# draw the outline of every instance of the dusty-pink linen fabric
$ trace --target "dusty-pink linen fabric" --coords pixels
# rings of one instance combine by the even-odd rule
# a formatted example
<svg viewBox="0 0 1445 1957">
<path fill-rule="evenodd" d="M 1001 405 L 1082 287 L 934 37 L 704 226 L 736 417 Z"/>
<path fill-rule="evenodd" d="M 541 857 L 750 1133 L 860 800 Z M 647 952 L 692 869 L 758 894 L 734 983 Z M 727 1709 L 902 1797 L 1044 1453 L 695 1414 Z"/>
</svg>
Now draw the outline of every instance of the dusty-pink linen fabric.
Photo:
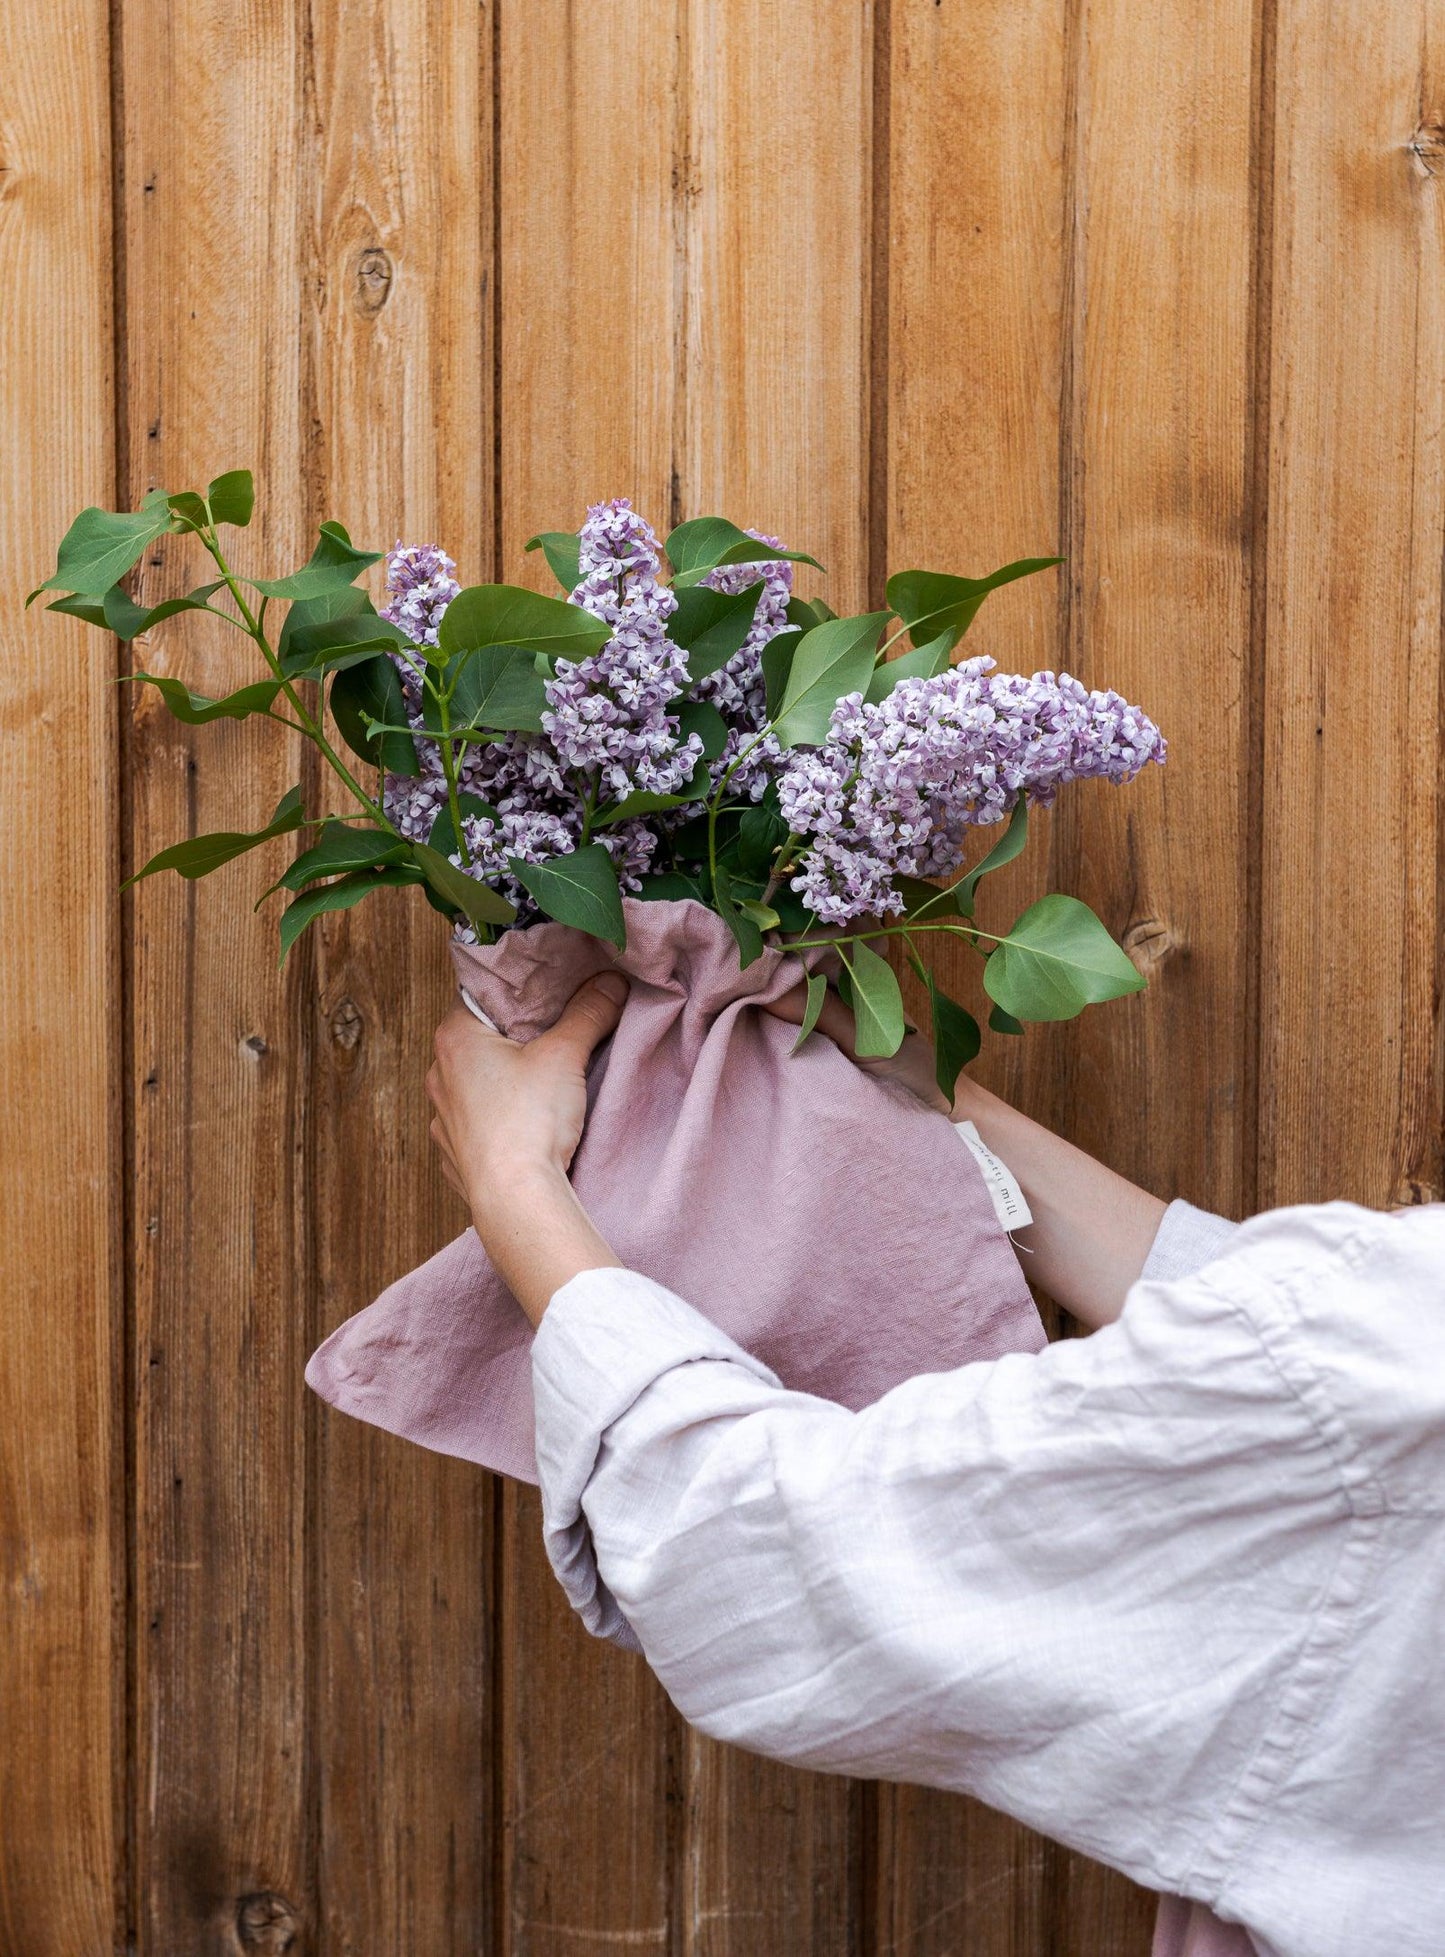
<svg viewBox="0 0 1445 1957">
<path fill-rule="evenodd" d="M 1258 1957 L 1257 1945 L 1241 1926 L 1224 1922 L 1203 1904 L 1168 1895 L 1160 1900 L 1151 1957 Z"/>
<path fill-rule="evenodd" d="M 974 1159 L 944 1117 L 859 1070 L 823 1037 L 790 1058 L 796 1029 L 757 1008 L 798 984 L 798 959 L 770 950 L 743 972 L 728 928 L 701 904 L 625 901 L 625 952 L 551 921 L 505 934 L 493 947 L 454 946 L 460 983 L 508 1036 L 525 1041 L 550 1025 L 579 984 L 614 963 L 632 982 L 617 1034 L 592 1068 L 588 1124 L 571 1172 L 580 1197 L 623 1261 L 685 1297 L 792 1386 L 859 1409 L 909 1377 L 1044 1344 L 1040 1321 Z M 339 1409 L 426 1446 L 535 1483 L 529 1325 L 469 1230 L 331 1334 L 310 1360 L 307 1383 Z"/>
</svg>

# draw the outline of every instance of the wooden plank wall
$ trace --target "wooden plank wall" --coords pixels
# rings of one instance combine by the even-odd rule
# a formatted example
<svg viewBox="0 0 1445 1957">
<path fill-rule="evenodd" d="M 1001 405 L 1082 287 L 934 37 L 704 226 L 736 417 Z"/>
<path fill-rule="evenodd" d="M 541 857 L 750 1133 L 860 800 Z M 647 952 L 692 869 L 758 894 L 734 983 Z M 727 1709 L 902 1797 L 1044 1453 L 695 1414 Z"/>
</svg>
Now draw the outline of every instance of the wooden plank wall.
<svg viewBox="0 0 1445 1957">
<path fill-rule="evenodd" d="M 567 1617 L 541 1558 L 535 1498 L 322 1412 L 300 1385 L 309 1347 L 458 1223 L 429 1163 L 418 1079 L 447 981 L 435 919 L 401 905 L 332 919 L 278 979 L 270 919 L 252 920 L 232 881 L 116 890 L 124 870 L 182 832 L 264 817 L 303 763 L 276 728 L 185 731 L 115 684 L 120 650 L 20 605 L 71 511 L 254 462 L 264 505 L 242 548 L 284 566 L 328 513 L 371 542 L 440 537 L 469 578 L 538 576 L 521 543 L 603 494 L 628 493 L 660 524 L 719 507 L 821 556 L 836 603 L 859 604 L 905 563 L 969 570 L 1056 548 L 1066 570 L 1000 594 L 978 635 L 1007 665 L 1061 665 L 1143 700 L 1172 736 L 1170 767 L 1124 795 L 1076 793 L 996 900 L 1024 902 L 1048 878 L 1093 900 L 1154 982 L 1143 997 L 985 1053 L 985 1077 L 1143 1182 L 1232 1212 L 1325 1196 L 1420 1202 L 1443 1194 L 1441 554 L 1445 536 L 1445 0 L 593 0 L 256 0 L 88 0 L 40 11 L 0 0 L 0 380 L 10 438 L 0 470 L 0 639 L 11 689 L 0 788 L 15 854 L 0 893 L 6 1141 L 0 1391 L 0 1957 L 280 1953 L 334 1957 L 564 1957 L 590 1946 L 720 1957 L 1143 1957 L 1151 1908 L 1127 1883 L 962 1800 L 788 1773 L 688 1735 L 638 1660 L 591 1644 Z M 133 654 L 221 685 L 234 651 L 191 620 Z M 192 581 L 170 539 L 140 570 L 150 600 Z"/>
</svg>

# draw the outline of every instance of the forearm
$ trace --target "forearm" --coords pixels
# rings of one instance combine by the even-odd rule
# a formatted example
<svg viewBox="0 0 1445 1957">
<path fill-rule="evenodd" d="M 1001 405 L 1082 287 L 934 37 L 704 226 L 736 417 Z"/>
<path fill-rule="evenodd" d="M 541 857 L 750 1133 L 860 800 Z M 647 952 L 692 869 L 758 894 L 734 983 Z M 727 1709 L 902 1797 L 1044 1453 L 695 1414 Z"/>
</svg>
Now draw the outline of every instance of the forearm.
<svg viewBox="0 0 1445 1957">
<path fill-rule="evenodd" d="M 1005 1161 L 1021 1186 L 1035 1221 L 1020 1235 L 1028 1277 L 1083 1323 L 1094 1329 L 1118 1317 L 1128 1291 L 1139 1278 L 1165 1212 L 1165 1204 L 965 1077 L 960 1083 L 953 1118 L 973 1121 L 986 1143 Z"/>
<path fill-rule="evenodd" d="M 534 1326 L 538 1325 L 553 1294 L 583 1271 L 620 1267 L 618 1258 L 591 1221 L 561 1169 L 537 1165 L 515 1170 L 504 1176 L 480 1176 L 468 1191 L 475 1226 L 492 1263 Z"/>
</svg>

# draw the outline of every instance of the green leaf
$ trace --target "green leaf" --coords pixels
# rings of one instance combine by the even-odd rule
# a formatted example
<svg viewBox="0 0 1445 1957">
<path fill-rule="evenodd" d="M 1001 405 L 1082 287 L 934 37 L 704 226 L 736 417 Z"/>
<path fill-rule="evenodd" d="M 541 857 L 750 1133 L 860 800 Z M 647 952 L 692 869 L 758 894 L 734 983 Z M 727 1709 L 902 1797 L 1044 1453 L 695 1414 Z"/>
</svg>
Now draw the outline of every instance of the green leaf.
<svg viewBox="0 0 1445 1957">
<path fill-rule="evenodd" d="M 448 605 L 439 625 L 439 651 L 443 660 L 486 647 L 514 647 L 556 658 L 580 659 L 600 649 L 611 637 L 611 628 L 591 613 L 564 600 L 505 585 L 486 585 L 466 588 Z"/>
<path fill-rule="evenodd" d="M 577 533 L 547 532 L 532 536 L 523 547 L 529 552 L 540 548 L 560 586 L 569 594 L 581 581 L 580 564 L 580 537 Z"/>
<path fill-rule="evenodd" d="M 157 688 L 173 717 L 188 725 L 198 725 L 224 718 L 239 720 L 268 711 L 280 689 L 279 682 L 272 680 L 254 682 L 218 700 L 193 693 L 176 678 L 137 672 L 123 677 L 130 682 L 147 684 Z"/>
<path fill-rule="evenodd" d="M 498 645 L 461 655 L 451 703 L 452 727 L 480 727 L 541 733 L 543 712 L 546 706 L 546 682 L 536 668 L 534 652 L 524 647 Z"/>
<path fill-rule="evenodd" d="M 720 669 L 740 650 L 752 625 L 757 609 L 759 586 L 755 584 L 740 594 L 719 593 L 701 586 L 676 592 L 677 607 L 666 625 L 667 637 L 688 653 L 688 671 L 694 683 Z"/>
<path fill-rule="evenodd" d="M 246 527 L 250 523 L 254 506 L 254 485 L 252 473 L 245 469 L 227 472 L 212 480 L 208 488 L 207 497 L 213 522 L 217 524 L 225 523 L 237 527 Z"/>
<path fill-rule="evenodd" d="M 804 631 L 812 630 L 816 625 L 834 620 L 838 615 L 821 597 L 807 600 L 794 597 L 789 599 L 786 609 L 786 617 L 789 623 Z"/>
<path fill-rule="evenodd" d="M 415 882 L 415 873 L 397 868 L 387 868 L 377 871 L 362 871 L 334 882 L 316 886 L 296 898 L 282 915 L 280 923 L 280 963 L 284 964 L 289 951 L 305 929 L 319 916 L 352 908 L 377 889 L 412 886 Z"/>
<path fill-rule="evenodd" d="M 625 927 L 616 870 L 606 849 L 599 843 L 592 843 L 541 864 L 528 864 L 517 858 L 510 859 L 510 869 L 548 916 L 613 943 L 621 950 L 625 945 Z"/>
<path fill-rule="evenodd" d="M 766 710 L 770 719 L 774 719 L 780 709 L 787 685 L 792 663 L 802 639 L 802 633 L 791 626 L 776 634 L 764 644 L 761 655 L 761 668 L 764 680 Z"/>
<path fill-rule="evenodd" d="M 961 638 L 989 593 L 1001 586 L 1061 563 L 1057 556 L 1018 560 L 978 580 L 916 570 L 897 573 L 887 581 L 886 596 L 892 611 L 908 626 L 915 646 L 951 628 Z"/>
<path fill-rule="evenodd" d="M 422 771 L 413 735 L 406 731 L 377 732 L 366 723 L 370 720 L 392 730 L 406 727 L 406 704 L 400 676 L 391 659 L 383 652 L 337 671 L 330 688 L 329 704 L 338 729 L 354 753 L 367 762 L 397 776 L 414 777 Z"/>
<path fill-rule="evenodd" d="M 905 1037 L 906 1025 L 901 990 L 891 964 L 862 940 L 840 954 L 851 979 L 853 1008 L 856 1025 L 856 1052 L 859 1058 L 887 1058 L 897 1052 Z"/>
<path fill-rule="evenodd" d="M 741 969 L 745 969 L 761 956 L 764 948 L 761 930 L 755 920 L 740 908 L 733 894 L 732 879 L 727 869 L 720 864 L 717 871 L 714 893 L 716 908 L 734 937 L 739 949 Z"/>
<path fill-rule="evenodd" d="M 358 827 L 330 820 L 324 826 L 317 842 L 298 856 L 272 889 L 283 888 L 295 892 L 319 878 L 354 872 L 361 869 L 399 864 L 409 860 L 409 848 L 395 836 L 371 827 Z"/>
<path fill-rule="evenodd" d="M 515 921 L 516 909 L 497 892 L 461 869 L 429 844 L 412 843 L 412 854 L 430 886 L 455 909 L 461 911 L 473 924 L 506 925 Z"/>
<path fill-rule="evenodd" d="M 931 973 L 924 973 L 930 1002 L 936 1081 L 946 1100 L 952 1106 L 959 1074 L 977 1055 L 981 1046 L 981 1031 L 974 1016 L 953 1000 L 938 987 Z"/>
<path fill-rule="evenodd" d="M 769 905 L 758 899 L 746 898 L 738 900 L 738 910 L 765 932 L 779 928 L 781 921 L 777 912 Z"/>
<path fill-rule="evenodd" d="M 335 618 L 301 622 L 287 637 L 284 651 L 277 650 L 282 669 L 289 677 L 320 677 L 323 673 L 340 671 L 369 659 L 379 652 L 399 649 L 409 643 L 398 629 L 368 609 Z"/>
<path fill-rule="evenodd" d="M 664 794 L 647 791 L 635 791 L 618 804 L 594 813 L 593 827 L 612 827 L 624 821 L 689 805 L 703 800 L 709 791 L 710 781 L 705 762 L 699 765 L 686 789 L 678 794 Z"/>
<path fill-rule="evenodd" d="M 120 585 L 112 586 L 101 599 L 73 597 L 59 599 L 51 603 L 46 609 L 79 617 L 91 624 L 110 631 L 123 640 L 130 641 L 166 618 L 186 611 L 205 609 L 211 596 L 221 587 L 219 581 L 202 586 L 186 596 L 164 601 L 149 609 L 136 605 Z"/>
<path fill-rule="evenodd" d="M 1020 1021 L 1052 1021 L 1072 1018 L 1086 1005 L 1140 991 L 1146 982 L 1087 905 L 1075 898 L 1054 893 L 1029 906 L 984 964 L 984 987 L 990 998 Z"/>
<path fill-rule="evenodd" d="M 92 507 L 82 511 L 73 521 L 59 545 L 56 573 L 26 597 L 27 607 L 43 591 L 53 589 L 99 599 L 134 566 L 151 542 L 172 528 L 172 515 L 163 492 L 151 491 L 136 513 L 111 513 Z"/>
<path fill-rule="evenodd" d="M 822 743 L 826 736 L 831 715 L 839 697 L 866 689 L 874 663 L 879 632 L 888 614 L 877 612 L 826 622 L 802 636 L 791 661 L 780 709 L 772 728 L 782 747 Z"/>
<path fill-rule="evenodd" d="M 791 1054 L 795 1056 L 815 1030 L 827 995 L 827 982 L 825 977 L 818 973 L 808 973 L 807 978 L 807 996 L 804 1013 L 797 1036 L 791 1049 Z"/>
<path fill-rule="evenodd" d="M 695 879 L 679 871 L 665 871 L 641 878 L 638 896 L 641 901 L 679 901 L 690 900 L 702 903 L 704 899 L 701 884 Z"/>
<path fill-rule="evenodd" d="M 906 678 L 933 678 L 949 670 L 951 651 L 959 635 L 951 627 L 922 646 L 875 667 L 864 697 L 875 704 L 887 697 L 900 681 Z"/>
<path fill-rule="evenodd" d="M 162 851 L 125 882 L 124 888 L 164 869 L 173 869 L 189 880 L 200 878 L 240 855 L 275 837 L 298 828 L 304 819 L 299 784 L 281 798 L 269 823 L 257 832 L 219 832 L 184 840 Z"/>
<path fill-rule="evenodd" d="M 448 858 L 460 852 L 450 807 L 444 802 L 434 820 L 428 842 L 431 849 Z M 495 821 L 499 818 L 497 809 L 469 791 L 460 791 L 457 798 L 459 810 L 463 818 L 472 817 L 485 817 Z"/>
<path fill-rule="evenodd" d="M 921 917 L 933 919 L 958 915 L 957 887 L 946 888 L 923 879 L 901 874 L 894 878 L 894 887 L 905 900 L 907 921 L 911 922 Z"/>
<path fill-rule="evenodd" d="M 318 543 L 307 566 L 285 578 L 273 580 L 251 580 L 253 588 L 268 596 L 310 602 L 349 587 L 362 570 L 379 559 L 381 553 L 356 550 L 342 524 L 329 521 L 320 524 Z"/>
<path fill-rule="evenodd" d="M 728 728 L 717 708 L 707 702 L 685 700 L 677 710 L 680 737 L 684 740 L 695 732 L 702 741 L 702 757 L 704 761 L 714 761 L 721 755 L 727 740 Z"/>
<path fill-rule="evenodd" d="M 709 571 L 725 564 L 744 563 L 763 563 L 780 560 L 806 563 L 821 570 L 817 560 L 808 555 L 761 544 L 727 520 L 719 517 L 703 517 L 686 522 L 674 529 L 667 539 L 666 554 L 675 571 L 674 588 L 678 589 L 697 584 Z"/>
<path fill-rule="evenodd" d="M 368 620 L 377 616 L 367 592 L 353 586 L 341 586 L 312 599 L 294 602 L 288 608 L 277 643 L 277 652 L 284 666 L 297 636 L 305 627 L 345 618 L 354 619 L 363 614 Z"/>
<path fill-rule="evenodd" d="M 973 917 L 976 887 L 981 878 L 1015 859 L 1026 846 L 1028 830 L 1028 806 L 1025 798 L 1021 795 L 1013 809 L 1004 833 L 977 865 L 955 886 L 953 891 L 959 915 Z"/>
<path fill-rule="evenodd" d="M 989 1014 L 988 1025 L 991 1030 L 998 1033 L 1013 1036 L 1022 1036 L 1025 1029 L 1021 1022 L 995 1004 Z"/>
<path fill-rule="evenodd" d="M 775 808 L 763 803 L 745 809 L 740 819 L 738 837 L 738 863 L 743 873 L 765 883 L 771 874 L 774 857 L 788 835 L 788 825 Z"/>
<path fill-rule="evenodd" d="M 198 529 L 204 528 L 209 521 L 204 499 L 192 491 L 171 493 L 166 499 L 169 508 L 175 516 Z"/>
</svg>

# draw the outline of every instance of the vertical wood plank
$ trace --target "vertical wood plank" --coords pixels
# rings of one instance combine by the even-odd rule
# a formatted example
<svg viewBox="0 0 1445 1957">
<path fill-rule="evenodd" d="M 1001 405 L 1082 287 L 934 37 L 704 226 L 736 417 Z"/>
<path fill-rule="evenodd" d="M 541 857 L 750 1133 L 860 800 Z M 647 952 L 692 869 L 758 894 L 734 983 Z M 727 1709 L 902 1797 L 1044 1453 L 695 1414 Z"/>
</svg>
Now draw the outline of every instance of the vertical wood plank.
<svg viewBox="0 0 1445 1957">
<path fill-rule="evenodd" d="M 892 0 L 890 92 L 887 534 L 882 555 L 889 571 L 914 566 L 974 574 L 1020 556 L 1059 549 L 1059 422 L 1064 391 L 1065 195 L 1067 22 L 1064 0 L 981 0 L 967 7 L 935 6 L 931 0 Z M 1023 1828 L 980 1805 L 914 1787 L 880 1793 L 876 1941 L 881 1957 L 1033 1957 L 1048 1946 L 1055 1852 Z M 1058 664 L 1059 616 L 1055 573 L 1009 586 L 990 600 L 968 644 L 1024 671 Z M 987 903 L 1007 917 L 1045 887 L 1046 822 L 1028 860 L 994 879 Z M 1020 1099 L 1023 1065 L 1017 1042 L 991 1038 L 978 1068 L 987 1085 Z M 938 959 L 940 979 L 962 1002 L 978 1004 L 975 965 L 955 953 Z"/>
<path fill-rule="evenodd" d="M 687 9 L 681 240 L 686 313 L 675 475 L 682 517 L 718 512 L 816 554 L 828 569 L 819 583 L 839 610 L 867 602 L 870 386 L 873 8 L 829 6 L 826 0 L 695 0 Z M 790 1957 L 797 1951 L 844 1952 L 856 1946 L 861 1879 L 858 1799 L 845 1781 L 804 1774 L 719 1746 L 689 1731 L 685 1744 L 686 1834 L 679 1911 L 680 1947 L 692 1957 Z M 826 86 L 799 90 L 799 73 L 826 79 Z"/>
<path fill-rule="evenodd" d="M 1355 8 L 1280 0 L 1278 23 L 1269 479 L 1268 638 L 1261 818 L 1263 865 L 1260 1099 L 1260 1204 L 1347 1198 L 1378 1204 L 1441 1198 L 1439 1030 L 1440 570 L 1445 524 L 1441 431 L 1445 416 L 1445 206 L 1445 26 L 1437 0 Z"/>
<path fill-rule="evenodd" d="M 1248 996 L 1248 737 L 1251 561 L 1250 475 L 1253 7 L 1250 0 L 1221 0 L 1203 14 L 1193 0 L 1162 0 L 1143 16 L 1123 0 L 1084 0 L 1078 39 L 1066 505 L 1070 627 L 1065 663 L 1089 685 L 1114 687 L 1153 714 L 1171 742 L 1170 760 L 1123 790 L 1083 783 L 1062 797 L 1054 822 L 1054 884 L 1090 901 L 1150 981 L 1149 990 L 1030 1041 L 1035 1100 L 1071 1138 L 1156 1192 L 1239 1214 L 1249 1142 L 1248 1039 L 1241 1004 Z"/>
<path fill-rule="evenodd" d="M 336 514 L 375 549 L 396 538 L 444 542 L 467 583 L 492 575 L 490 12 L 467 0 L 354 8 L 312 0 L 310 46 L 319 153 L 310 330 L 317 410 L 313 519 Z M 314 1510 L 317 1541 L 315 1758 L 320 1822 L 318 1889 L 328 1950 L 363 1957 L 379 1950 L 461 1956 L 490 1948 L 493 1825 L 488 1614 L 493 1483 L 475 1470 L 318 1407 Z M 391 892 L 316 932 L 312 1096 L 315 1285 L 323 1334 L 457 1232 L 464 1220 L 437 1172 L 422 1084 L 432 1030 L 451 997 L 446 925 L 426 906 Z"/>
<path fill-rule="evenodd" d="M 304 1065 L 297 962 L 278 980 L 273 918 L 250 915 L 248 896 L 280 874 L 287 852 L 275 846 L 200 885 L 167 876 L 139 885 L 133 899 L 136 1448 L 135 1729 L 137 1936 L 141 1953 L 233 1951 L 247 1921 L 301 1930 L 314 1921 L 304 1770 L 304 1364 L 307 1348 L 300 1237 Z M 294 8 L 125 0 L 122 10 L 129 492 L 197 487 L 222 468 L 252 464 L 263 492 L 254 528 L 232 535 L 237 565 L 262 575 L 302 561 L 304 459 L 300 360 L 300 45 Z M 128 762 L 135 861 L 187 833 L 260 825 L 299 773 L 293 739 L 267 723 L 183 730 L 150 701 L 132 697 Z M 220 693 L 252 671 L 243 641 L 212 620 L 180 619 L 135 648 L 135 662 Z M 199 582 L 205 561 L 192 540 L 166 539 L 144 560 L 137 587 L 148 603 Z"/>
<path fill-rule="evenodd" d="M 675 293 L 678 79 L 680 0 L 600 0 L 581 18 L 567 0 L 501 9 L 499 86 L 500 576 L 549 588 L 546 566 L 522 550 L 536 530 L 577 525 L 591 500 L 624 493 L 663 531 L 669 520 L 680 308 Z M 676 1721 L 640 1659 L 592 1642 L 569 1614 L 541 1551 L 539 1506 L 533 1490 L 505 1486 L 500 1611 L 503 1734 L 499 1766 L 505 1814 L 502 1947 L 510 1957 L 574 1957 L 579 1948 L 611 1944 L 663 1952 L 671 1937 Z"/>
<path fill-rule="evenodd" d="M 121 1389 L 119 1043 L 118 876 L 113 821 L 117 792 L 114 642 L 73 621 L 23 609 L 24 594 L 53 569 L 57 539 L 83 504 L 111 505 L 114 490 L 108 8 L 91 0 L 63 11 L 4 6 L 5 86 L 0 128 L 0 382 L 8 461 L 0 494 L 0 643 L 9 691 L 0 774 L 7 835 L 26 840 L 0 887 L 0 966 L 6 1010 L 0 1024 L 0 1103 L 8 1112 L 0 1208 L 7 1277 L 0 1299 L 0 1568 L 0 1947 L 44 1957 L 110 1951 L 124 1931 L 116 1912 L 123 1671 L 124 1525 L 113 1478 Z"/>
</svg>

